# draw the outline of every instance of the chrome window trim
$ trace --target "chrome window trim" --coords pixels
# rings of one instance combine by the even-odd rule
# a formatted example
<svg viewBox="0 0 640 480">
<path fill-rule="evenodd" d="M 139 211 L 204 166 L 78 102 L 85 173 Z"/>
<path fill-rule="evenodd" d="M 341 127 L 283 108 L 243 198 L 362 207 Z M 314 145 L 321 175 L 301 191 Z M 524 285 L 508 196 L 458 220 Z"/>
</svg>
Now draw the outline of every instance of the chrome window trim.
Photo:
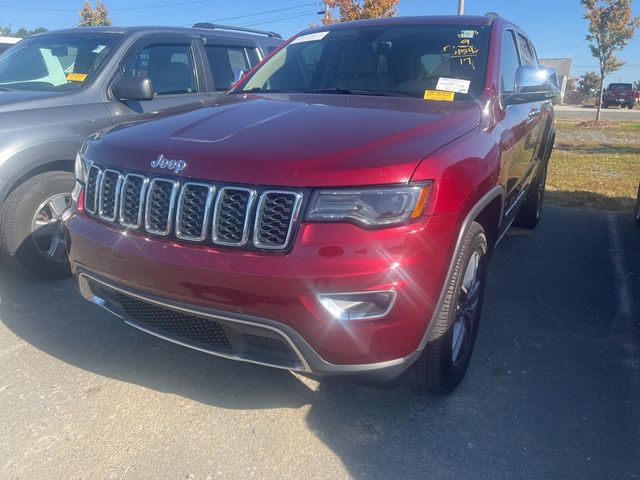
<svg viewBox="0 0 640 480">
<path fill-rule="evenodd" d="M 86 211 L 93 215 L 97 213 L 98 209 L 99 189 L 100 181 L 102 172 L 101 168 L 92 163 L 90 167 L 87 174 L 87 186 L 88 184 L 91 173 L 91 169 L 95 168 L 98 172 L 96 177 L 96 181 L 94 199 L 94 206 L 93 211 L 87 207 L 86 197 L 85 195 L 84 207 Z"/>
<path fill-rule="evenodd" d="M 241 247 L 247 244 L 249 238 L 251 223 L 251 216 L 254 204 L 257 197 L 257 193 L 255 189 L 243 187 L 224 187 L 219 190 L 216 200 L 212 221 L 212 240 L 215 245 Z M 218 220 L 222 203 L 222 196 L 227 190 L 236 191 L 244 191 L 249 193 L 249 197 L 245 214 L 244 219 L 242 238 L 240 242 L 231 242 L 220 240 L 217 232 Z"/>
<path fill-rule="evenodd" d="M 290 242 L 293 230 L 293 228 L 297 223 L 301 207 L 303 196 L 300 192 L 281 190 L 266 190 L 261 195 L 257 205 L 256 214 L 254 225 L 253 242 L 255 247 L 266 250 L 282 250 L 286 249 Z M 293 195 L 295 198 L 285 240 L 282 244 L 277 246 L 265 244 L 259 241 L 258 232 L 259 234 L 258 228 L 263 216 L 263 212 L 264 204 L 268 195 L 270 194 Z"/>
<path fill-rule="evenodd" d="M 123 178 L 122 174 L 118 171 L 113 169 L 106 169 L 102 171 L 100 179 L 98 194 L 99 198 L 98 216 L 102 219 L 114 223 L 118 215 L 119 207 L 120 190 L 121 190 Z M 112 216 L 106 216 L 103 209 L 104 199 L 104 179 L 106 175 L 112 173 L 116 174 L 118 178 L 115 187 L 114 210 Z"/>
<path fill-rule="evenodd" d="M 208 232 L 208 223 L 212 202 L 216 189 L 214 185 L 198 182 L 186 182 L 180 187 L 180 191 L 177 202 L 176 213 L 175 234 L 177 238 L 184 240 L 200 242 L 206 239 Z M 194 186 L 207 188 L 208 190 L 205 207 L 203 222 L 200 236 L 196 237 L 182 233 L 180 224 L 182 217 L 182 204 L 186 188 L 190 186 Z"/>
<path fill-rule="evenodd" d="M 178 190 L 180 186 L 179 182 L 171 179 L 161 177 L 157 177 L 150 181 L 145 199 L 146 203 L 145 212 L 145 231 L 152 234 L 166 237 L 171 233 L 172 227 L 172 222 L 175 209 L 175 202 Z M 158 182 L 163 182 L 172 184 L 171 194 L 169 200 L 169 210 L 167 218 L 167 227 L 164 231 L 149 227 L 149 200 L 153 190 L 153 186 Z"/>
<path fill-rule="evenodd" d="M 121 199 L 119 211 L 119 223 L 123 226 L 134 229 L 139 229 L 142 224 L 142 220 L 144 212 L 144 207 L 146 191 L 149 184 L 149 178 L 143 175 L 133 173 L 127 173 L 124 177 L 122 184 L 120 198 Z M 141 178 L 143 181 L 140 191 L 140 195 L 138 217 L 136 225 L 125 222 L 123 217 L 124 199 L 124 190 L 127 184 L 128 179 L 132 177 Z"/>
</svg>

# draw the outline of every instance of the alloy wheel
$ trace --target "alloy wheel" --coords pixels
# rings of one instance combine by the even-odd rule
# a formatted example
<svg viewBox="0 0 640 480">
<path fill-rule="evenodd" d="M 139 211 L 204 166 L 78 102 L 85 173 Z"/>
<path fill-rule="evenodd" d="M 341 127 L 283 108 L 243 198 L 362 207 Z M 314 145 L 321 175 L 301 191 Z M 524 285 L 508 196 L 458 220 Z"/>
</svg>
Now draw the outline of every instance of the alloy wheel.
<svg viewBox="0 0 640 480">
<path fill-rule="evenodd" d="M 71 198 L 69 194 L 56 194 L 43 202 L 37 209 L 32 221 L 31 236 L 34 243 L 38 251 L 46 258 L 51 261 L 60 262 L 66 262 L 67 258 L 66 249 L 66 240 L 62 228 L 62 213 L 71 205 Z"/>
<path fill-rule="evenodd" d="M 473 332 L 478 315 L 480 306 L 482 276 L 480 275 L 481 261 L 480 253 L 474 252 L 467 265 L 464 275 L 456 309 L 452 330 L 452 363 L 455 367 L 464 362 L 468 355 L 473 344 Z"/>
</svg>

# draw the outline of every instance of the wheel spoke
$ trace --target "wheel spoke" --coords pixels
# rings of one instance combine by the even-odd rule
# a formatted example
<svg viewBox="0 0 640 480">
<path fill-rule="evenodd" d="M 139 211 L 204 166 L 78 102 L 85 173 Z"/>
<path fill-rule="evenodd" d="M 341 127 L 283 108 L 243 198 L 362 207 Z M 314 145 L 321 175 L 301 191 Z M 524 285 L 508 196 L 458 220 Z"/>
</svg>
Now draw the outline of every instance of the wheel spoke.
<svg viewBox="0 0 640 480">
<path fill-rule="evenodd" d="M 49 248 L 47 251 L 47 255 L 52 258 L 57 260 L 62 259 L 66 256 L 66 246 L 65 242 L 61 240 L 58 236 L 53 237 Z"/>
<path fill-rule="evenodd" d="M 62 214 L 67 207 L 67 197 L 64 195 L 60 195 L 55 197 L 51 200 L 47 206 L 51 209 L 52 217 L 59 220 L 62 216 Z"/>
</svg>

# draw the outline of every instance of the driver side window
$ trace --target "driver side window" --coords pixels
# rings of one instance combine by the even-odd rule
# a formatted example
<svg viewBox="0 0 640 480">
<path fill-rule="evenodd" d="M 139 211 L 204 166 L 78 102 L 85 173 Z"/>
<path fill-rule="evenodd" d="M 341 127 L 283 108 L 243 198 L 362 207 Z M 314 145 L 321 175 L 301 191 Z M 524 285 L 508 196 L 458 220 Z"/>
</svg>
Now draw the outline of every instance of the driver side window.
<svg viewBox="0 0 640 480">
<path fill-rule="evenodd" d="M 152 83 L 154 94 L 160 96 L 164 95 L 185 94 L 197 92 L 197 87 L 193 57 L 190 46 L 185 44 L 171 44 L 163 43 L 147 46 L 136 52 L 127 59 L 122 67 L 123 76 L 149 78 Z"/>
</svg>

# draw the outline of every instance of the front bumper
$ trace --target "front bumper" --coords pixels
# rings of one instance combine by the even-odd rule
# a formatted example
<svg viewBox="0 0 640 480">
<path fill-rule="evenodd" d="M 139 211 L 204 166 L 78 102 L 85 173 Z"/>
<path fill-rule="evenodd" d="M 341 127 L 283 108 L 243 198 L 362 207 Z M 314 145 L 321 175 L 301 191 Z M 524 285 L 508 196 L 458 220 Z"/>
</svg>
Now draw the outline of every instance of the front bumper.
<svg viewBox="0 0 640 480">
<path fill-rule="evenodd" d="M 131 325 L 171 341 L 225 357 L 321 375 L 357 375 L 383 381 L 399 375 L 419 356 L 421 343 L 440 295 L 453 245 L 457 215 L 431 217 L 403 227 L 369 232 L 349 224 L 302 224 L 293 248 L 288 254 L 267 254 L 185 244 L 129 232 L 78 214 L 67 220 L 69 256 L 82 295 L 119 316 Z M 316 294 L 395 289 L 398 298 L 388 315 L 377 319 L 352 321 L 336 320 L 319 305 Z M 131 301 L 142 302 L 146 308 L 161 308 L 154 316 L 187 315 L 197 330 L 200 320 L 216 322 L 232 344 L 226 349 L 182 335 L 173 328 L 152 326 L 131 314 Z M 248 345 L 246 338 L 256 340 Z M 181 316 L 176 322 L 185 322 Z"/>
</svg>

